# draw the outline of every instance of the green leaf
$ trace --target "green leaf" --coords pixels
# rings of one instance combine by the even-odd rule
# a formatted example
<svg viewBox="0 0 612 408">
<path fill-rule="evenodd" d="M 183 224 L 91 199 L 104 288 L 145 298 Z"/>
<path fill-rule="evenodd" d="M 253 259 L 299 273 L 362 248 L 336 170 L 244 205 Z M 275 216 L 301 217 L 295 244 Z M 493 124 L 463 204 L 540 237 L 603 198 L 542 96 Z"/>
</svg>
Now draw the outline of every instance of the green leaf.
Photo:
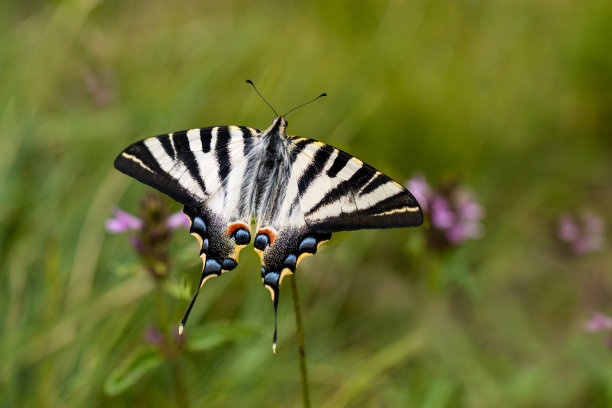
<svg viewBox="0 0 612 408">
<path fill-rule="evenodd" d="M 148 346 L 138 350 L 121 363 L 118 367 L 113 370 L 105 381 L 104 390 L 107 395 L 112 396 L 119 394 L 136 384 L 144 375 L 157 367 L 163 362 L 163 360 L 158 349 L 150 346 Z"/>
<path fill-rule="evenodd" d="M 190 329 L 186 332 L 187 340 L 187 349 L 191 351 L 203 351 L 211 349 L 225 343 L 254 336 L 259 331 L 252 325 L 241 323 L 232 323 L 224 321 L 223 322 L 213 323 L 200 327 Z"/>
</svg>

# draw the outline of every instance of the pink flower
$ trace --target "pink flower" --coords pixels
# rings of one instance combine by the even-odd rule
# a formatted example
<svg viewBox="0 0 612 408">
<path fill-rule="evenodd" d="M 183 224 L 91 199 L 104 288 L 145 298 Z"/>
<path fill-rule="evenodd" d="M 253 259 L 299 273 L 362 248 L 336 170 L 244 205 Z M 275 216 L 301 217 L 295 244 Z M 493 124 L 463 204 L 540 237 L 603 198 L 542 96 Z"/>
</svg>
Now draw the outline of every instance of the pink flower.
<svg viewBox="0 0 612 408">
<path fill-rule="evenodd" d="M 584 324 L 584 331 L 588 333 L 602 333 L 604 341 L 609 348 L 612 349 L 612 317 L 603 313 L 599 312 L 595 312 Z"/>
<path fill-rule="evenodd" d="M 108 232 L 113 234 L 126 232 L 129 231 L 138 231 L 142 230 L 144 225 L 143 220 L 116 207 L 113 211 L 114 218 L 111 218 L 106 221 L 106 228 Z M 167 217 L 165 222 L 166 226 L 169 230 L 174 230 L 181 227 L 190 228 L 190 223 L 188 217 L 181 211 L 179 211 Z"/>
<path fill-rule="evenodd" d="M 581 255 L 602 250 L 604 245 L 604 238 L 605 226 L 603 220 L 599 217 L 595 215 L 587 213 L 579 217 L 566 213 L 559 218 L 557 230 L 557 235 L 560 240 L 567 243 L 571 252 L 577 255 Z"/>
<path fill-rule="evenodd" d="M 576 240 L 579 236 L 580 232 L 577 224 L 574 217 L 569 214 L 563 214 L 559 219 L 558 223 L 558 227 L 557 234 L 559 239 L 565 242 L 571 242 Z"/>
<path fill-rule="evenodd" d="M 145 225 L 143 219 L 128 213 L 116 207 L 113 211 L 113 218 L 106 220 L 106 228 L 108 232 L 113 234 L 122 233 L 130 231 L 135 231 L 139 233 L 128 237 L 128 239 L 133 248 L 139 252 L 143 252 L 145 245 L 149 240 L 144 237 L 151 234 L 150 226 Z M 165 218 L 164 226 L 170 232 L 182 227 L 189 228 L 190 224 L 188 217 L 181 211 L 180 211 Z"/>
<path fill-rule="evenodd" d="M 593 333 L 612 330 L 612 317 L 609 316 L 600 312 L 595 312 L 588 321 L 587 319 L 583 329 L 587 332 Z"/>
<path fill-rule="evenodd" d="M 437 228 L 445 230 L 452 227 L 455 221 L 455 215 L 451 208 L 451 205 L 447 199 L 441 196 L 435 196 L 432 201 L 430 208 L 432 225 Z"/>
<path fill-rule="evenodd" d="M 106 227 L 109 233 L 117 233 L 132 232 L 126 237 L 135 250 L 146 269 L 153 278 L 158 281 L 166 277 L 170 268 L 171 258 L 168 252 L 170 240 L 175 230 L 182 227 L 189 228 L 190 224 L 188 217 L 181 211 L 171 214 L 168 202 L 158 194 L 148 194 L 142 199 L 140 217 L 132 215 L 118 208 L 113 210 L 113 217 L 106 221 Z"/>
<path fill-rule="evenodd" d="M 427 211 L 429 206 L 429 201 L 433 194 L 432 190 L 423 174 L 418 173 L 406 182 L 406 188 L 411 192 L 418 202 L 423 210 L 423 211 Z"/>
<path fill-rule="evenodd" d="M 166 225 L 170 230 L 174 230 L 179 228 L 184 227 L 188 229 L 190 228 L 190 223 L 189 218 L 185 215 L 183 211 L 179 211 L 169 216 L 166 220 Z"/>
<path fill-rule="evenodd" d="M 113 234 L 126 232 L 131 230 L 140 231 L 143 227 L 143 221 L 139 218 L 126 212 L 116 207 L 113 211 L 114 218 L 111 218 L 106 221 L 106 227 L 108 232 Z"/>
<path fill-rule="evenodd" d="M 458 244 L 467 240 L 482 237 L 483 228 L 480 222 L 484 215 L 484 211 L 482 207 L 476 200 L 472 192 L 460 186 L 453 185 L 448 188 L 435 190 L 431 188 L 422 174 L 417 174 L 406 182 L 406 187 L 416 198 L 424 212 L 429 215 L 433 229 L 439 231 L 443 234 L 442 240 L 449 244 Z M 437 242 L 441 240 L 433 239 Z"/>
<path fill-rule="evenodd" d="M 451 242 L 456 243 L 471 239 L 476 239 L 481 237 L 482 233 L 482 227 L 479 220 L 483 218 L 484 212 L 482 208 L 476 201 L 472 193 L 466 190 L 459 190 L 455 192 L 456 222 L 448 228 L 447 237 Z"/>
</svg>

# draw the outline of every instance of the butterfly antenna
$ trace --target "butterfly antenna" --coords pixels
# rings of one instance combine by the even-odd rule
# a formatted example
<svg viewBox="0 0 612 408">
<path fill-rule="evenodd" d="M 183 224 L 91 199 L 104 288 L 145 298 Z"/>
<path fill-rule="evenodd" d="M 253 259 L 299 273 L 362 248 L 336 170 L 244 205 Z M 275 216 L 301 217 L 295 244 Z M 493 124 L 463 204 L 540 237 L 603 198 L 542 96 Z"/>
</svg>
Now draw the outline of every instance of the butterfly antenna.
<svg viewBox="0 0 612 408">
<path fill-rule="evenodd" d="M 272 106 L 261 94 L 256 87 L 252 81 L 247 79 L 246 82 L 250 84 L 263 101 L 271 108 L 276 116 L 277 117 L 279 116 L 275 110 Z"/>
<path fill-rule="evenodd" d="M 322 97 L 327 96 L 327 94 L 326 93 L 322 93 L 322 94 L 313 99 L 298 106 L 290 110 L 286 113 L 283 116 L 283 117 L 287 115 L 291 112 L 295 110 L 313 102 Z"/>
</svg>

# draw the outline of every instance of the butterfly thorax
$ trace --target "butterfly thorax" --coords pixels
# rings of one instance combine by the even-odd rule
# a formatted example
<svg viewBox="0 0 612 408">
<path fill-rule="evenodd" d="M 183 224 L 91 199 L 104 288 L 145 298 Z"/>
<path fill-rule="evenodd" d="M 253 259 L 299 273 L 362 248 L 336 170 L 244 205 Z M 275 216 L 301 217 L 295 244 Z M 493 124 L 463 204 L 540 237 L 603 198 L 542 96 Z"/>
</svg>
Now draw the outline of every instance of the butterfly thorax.
<svg viewBox="0 0 612 408">
<path fill-rule="evenodd" d="M 278 117 L 267 130 L 263 132 L 253 150 L 253 155 L 256 159 L 251 162 L 246 171 L 254 176 L 255 184 L 251 196 L 251 207 L 254 217 L 264 224 L 278 217 L 279 207 L 273 203 L 282 202 L 287 190 L 287 184 L 290 179 L 291 167 L 289 152 L 291 142 L 285 132 L 287 121 L 282 117 Z"/>
</svg>

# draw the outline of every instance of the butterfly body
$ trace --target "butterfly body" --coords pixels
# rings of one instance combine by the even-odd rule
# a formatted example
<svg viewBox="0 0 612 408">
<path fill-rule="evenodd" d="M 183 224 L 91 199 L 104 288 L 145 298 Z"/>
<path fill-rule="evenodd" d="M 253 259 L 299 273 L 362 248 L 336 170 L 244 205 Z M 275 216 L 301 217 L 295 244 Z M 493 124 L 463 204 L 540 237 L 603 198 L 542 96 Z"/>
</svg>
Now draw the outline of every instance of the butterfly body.
<svg viewBox="0 0 612 408">
<path fill-rule="evenodd" d="M 304 256 L 315 253 L 322 242 L 329 240 L 333 232 L 366 228 L 384 228 L 414 226 L 422 224 L 422 213 L 418 203 L 405 188 L 387 176 L 349 154 L 319 141 L 286 135 L 287 120 L 280 115 L 266 131 L 242 126 L 223 126 L 194 129 L 152 137 L 129 146 L 115 159 L 115 168 L 161 191 L 185 206 L 184 211 L 191 221 L 191 232 L 200 242 L 200 255 L 204 263 L 200 287 L 211 277 L 233 269 L 237 266 L 239 251 L 252 241 L 262 260 L 261 275 L 264 286 L 270 291 L 276 312 L 282 277 L 295 272 L 299 262 Z M 183 320 L 183 325 L 197 297 L 196 293 Z M 255 228 L 251 230 L 251 219 L 255 219 Z"/>
</svg>

